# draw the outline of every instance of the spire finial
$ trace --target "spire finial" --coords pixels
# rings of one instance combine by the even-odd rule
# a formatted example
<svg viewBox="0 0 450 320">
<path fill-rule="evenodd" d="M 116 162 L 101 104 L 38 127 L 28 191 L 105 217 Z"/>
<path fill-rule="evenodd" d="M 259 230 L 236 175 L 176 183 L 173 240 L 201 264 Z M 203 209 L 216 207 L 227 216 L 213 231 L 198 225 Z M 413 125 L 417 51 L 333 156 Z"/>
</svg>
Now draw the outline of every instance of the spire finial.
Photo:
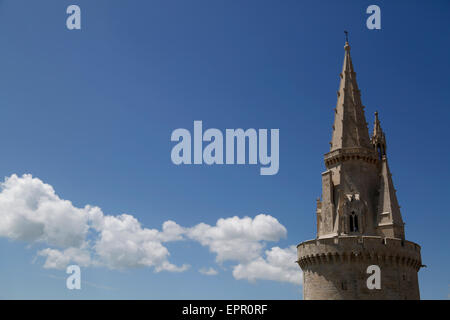
<svg viewBox="0 0 450 320">
<path fill-rule="evenodd" d="M 375 114 L 374 130 L 374 137 L 377 133 L 377 132 L 381 133 L 382 131 L 380 123 L 378 116 L 378 111 L 375 111 L 374 116 Z"/>
<path fill-rule="evenodd" d="M 348 42 L 348 31 L 344 30 L 345 35 L 346 39 L 346 41 L 344 47 L 347 52 L 351 51 L 350 50 L 350 46 Z"/>
</svg>

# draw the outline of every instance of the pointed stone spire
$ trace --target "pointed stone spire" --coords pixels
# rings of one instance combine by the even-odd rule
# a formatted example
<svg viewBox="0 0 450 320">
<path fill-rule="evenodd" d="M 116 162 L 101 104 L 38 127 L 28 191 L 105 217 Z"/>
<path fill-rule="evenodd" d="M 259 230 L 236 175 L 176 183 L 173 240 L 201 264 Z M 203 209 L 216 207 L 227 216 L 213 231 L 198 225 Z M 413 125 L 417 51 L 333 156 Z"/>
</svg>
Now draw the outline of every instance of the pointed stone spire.
<svg viewBox="0 0 450 320">
<path fill-rule="evenodd" d="M 347 40 L 344 47 L 345 49 L 345 55 L 342 72 L 340 75 L 341 79 L 338 94 L 337 105 L 335 111 L 335 118 L 333 128 L 333 132 L 330 151 L 339 149 L 360 147 L 365 148 L 371 148 L 366 119 L 365 121 L 364 108 L 361 103 L 360 92 L 356 80 L 356 74 L 354 70 L 350 53 L 350 46 Z"/>
<path fill-rule="evenodd" d="M 405 239 L 404 230 L 404 225 L 401 214 L 400 209 L 396 195 L 396 191 L 394 187 L 391 173 L 388 164 L 387 157 L 383 155 L 381 162 L 381 177 L 379 193 L 378 210 L 378 228 L 385 237 Z"/>
<path fill-rule="evenodd" d="M 375 119 L 372 137 L 371 140 L 372 145 L 373 145 L 375 150 L 378 154 L 380 161 L 382 157 L 386 155 L 386 141 L 384 133 L 382 130 L 380 122 L 378 116 L 378 112 L 375 112 Z"/>
<path fill-rule="evenodd" d="M 386 140 L 385 135 L 381 127 L 380 121 L 378 117 L 378 112 L 375 112 L 375 118 L 373 132 L 371 142 L 381 161 L 380 185 L 378 207 L 378 227 L 382 234 L 387 237 L 399 238 L 404 239 L 404 224 L 401 215 L 400 209 L 396 195 L 396 191 L 393 184 L 392 176 L 389 169 L 386 153 Z"/>
<path fill-rule="evenodd" d="M 383 134 L 381 127 L 381 125 L 378 117 L 378 113 L 376 110 L 375 115 L 375 117 L 373 133 L 373 137 L 375 137 Z"/>
</svg>

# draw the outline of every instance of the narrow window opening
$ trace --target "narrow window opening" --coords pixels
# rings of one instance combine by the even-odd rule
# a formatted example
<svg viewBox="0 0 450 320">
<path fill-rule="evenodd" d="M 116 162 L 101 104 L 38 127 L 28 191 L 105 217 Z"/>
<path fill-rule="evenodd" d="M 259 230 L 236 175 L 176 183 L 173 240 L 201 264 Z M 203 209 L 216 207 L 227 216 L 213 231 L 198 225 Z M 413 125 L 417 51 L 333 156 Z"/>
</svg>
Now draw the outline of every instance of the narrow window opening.
<svg viewBox="0 0 450 320">
<path fill-rule="evenodd" d="M 354 211 L 352 211 L 350 216 L 349 217 L 350 232 L 357 232 L 359 230 L 358 217 L 356 216 Z"/>
<path fill-rule="evenodd" d="M 377 149 L 380 161 L 382 158 L 382 150 L 380 144 L 378 144 L 377 147 Z"/>
</svg>

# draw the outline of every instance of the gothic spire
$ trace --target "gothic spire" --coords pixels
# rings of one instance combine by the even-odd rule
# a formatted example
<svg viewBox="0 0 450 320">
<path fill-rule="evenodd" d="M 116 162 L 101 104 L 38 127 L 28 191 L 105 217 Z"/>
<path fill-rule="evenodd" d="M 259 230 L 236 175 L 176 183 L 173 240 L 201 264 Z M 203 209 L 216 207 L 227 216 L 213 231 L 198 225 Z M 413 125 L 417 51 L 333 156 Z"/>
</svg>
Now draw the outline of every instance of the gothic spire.
<svg viewBox="0 0 450 320">
<path fill-rule="evenodd" d="M 360 92 L 357 84 L 356 77 L 350 53 L 350 46 L 347 40 L 344 47 L 345 49 L 345 56 L 341 75 L 340 85 L 338 93 L 337 105 L 335 109 L 335 118 L 333 128 L 333 132 L 330 151 L 339 149 L 360 147 L 365 148 L 371 148 L 366 119 L 365 121 L 364 108 L 361 103 Z"/>
<path fill-rule="evenodd" d="M 378 112 L 375 112 L 375 118 L 373 132 L 371 140 L 372 144 L 377 152 L 381 161 L 382 157 L 386 155 L 386 141 L 384 133 L 382 130 L 380 122 L 378 116 Z"/>
<path fill-rule="evenodd" d="M 375 115 L 375 117 L 373 133 L 373 137 L 380 135 L 382 135 L 382 131 L 380 122 L 378 117 L 378 113 L 376 110 Z"/>
<path fill-rule="evenodd" d="M 388 164 L 386 153 L 386 140 L 385 135 L 381 127 L 380 121 L 378 117 L 378 112 L 375 112 L 375 118 L 373 132 L 371 142 L 378 154 L 381 164 L 380 184 L 378 206 L 378 227 L 385 236 L 404 239 L 404 224 L 401 216 L 400 207 L 396 196 L 396 192 Z"/>
<path fill-rule="evenodd" d="M 383 156 L 381 162 L 381 180 L 379 192 L 378 211 L 378 227 L 384 236 L 394 238 L 405 239 L 404 230 L 404 225 L 401 214 L 400 209 L 396 195 L 396 191 L 393 184 L 392 175 L 391 175 L 386 156 Z"/>
</svg>

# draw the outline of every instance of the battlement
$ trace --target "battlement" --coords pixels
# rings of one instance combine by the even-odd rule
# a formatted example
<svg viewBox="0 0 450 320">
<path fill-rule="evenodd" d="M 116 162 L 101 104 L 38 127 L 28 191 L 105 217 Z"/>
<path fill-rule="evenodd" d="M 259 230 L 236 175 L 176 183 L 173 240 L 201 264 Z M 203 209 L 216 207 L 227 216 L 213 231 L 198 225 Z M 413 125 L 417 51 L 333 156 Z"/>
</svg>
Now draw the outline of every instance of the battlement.
<svg viewBox="0 0 450 320">
<path fill-rule="evenodd" d="M 318 239 L 306 241 L 297 245 L 298 255 L 298 262 L 301 268 L 314 264 L 364 262 L 410 266 L 418 271 L 422 265 L 420 252 L 421 248 L 418 244 L 409 241 L 393 238 L 385 238 L 377 236 L 337 236 L 332 238 Z"/>
</svg>

